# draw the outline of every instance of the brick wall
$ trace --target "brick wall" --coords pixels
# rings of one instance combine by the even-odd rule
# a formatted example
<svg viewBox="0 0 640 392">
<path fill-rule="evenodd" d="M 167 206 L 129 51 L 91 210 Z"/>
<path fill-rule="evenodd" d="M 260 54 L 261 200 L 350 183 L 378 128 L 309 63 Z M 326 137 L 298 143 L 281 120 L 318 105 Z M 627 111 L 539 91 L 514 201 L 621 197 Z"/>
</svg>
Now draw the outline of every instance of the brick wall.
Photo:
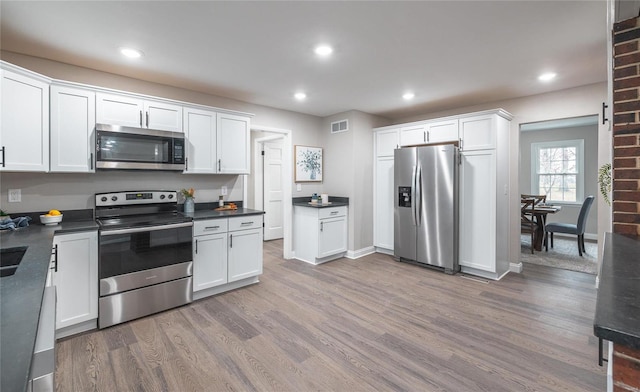
<svg viewBox="0 0 640 392">
<path fill-rule="evenodd" d="M 626 235 L 640 236 L 640 18 L 633 18 L 615 24 L 613 40 L 614 46 L 613 107 L 613 232 Z"/>
</svg>

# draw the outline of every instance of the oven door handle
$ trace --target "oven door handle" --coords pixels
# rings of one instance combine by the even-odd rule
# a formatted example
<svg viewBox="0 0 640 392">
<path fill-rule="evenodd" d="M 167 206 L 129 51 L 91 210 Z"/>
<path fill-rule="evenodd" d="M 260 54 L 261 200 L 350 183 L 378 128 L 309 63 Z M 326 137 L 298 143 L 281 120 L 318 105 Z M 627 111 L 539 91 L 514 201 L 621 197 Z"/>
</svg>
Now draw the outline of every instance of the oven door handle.
<svg viewBox="0 0 640 392">
<path fill-rule="evenodd" d="M 171 224 L 165 225 L 155 226 L 151 226 L 132 228 L 121 229 L 109 230 L 101 230 L 100 233 L 101 236 L 105 236 L 114 235 L 135 233 L 155 231 L 163 230 L 167 230 L 177 228 L 193 226 L 193 222 L 186 222 L 184 223 Z"/>
</svg>

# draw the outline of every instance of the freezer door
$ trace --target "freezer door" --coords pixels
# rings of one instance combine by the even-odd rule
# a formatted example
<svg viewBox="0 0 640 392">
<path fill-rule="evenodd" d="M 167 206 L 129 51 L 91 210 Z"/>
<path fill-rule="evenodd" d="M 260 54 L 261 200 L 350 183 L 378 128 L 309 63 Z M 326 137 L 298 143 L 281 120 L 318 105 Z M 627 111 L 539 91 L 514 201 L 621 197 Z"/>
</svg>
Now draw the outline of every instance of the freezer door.
<svg viewBox="0 0 640 392">
<path fill-rule="evenodd" d="M 417 151 L 418 192 L 421 196 L 420 200 L 415 200 L 418 207 L 417 246 L 417 256 L 416 261 L 444 268 L 448 270 L 457 270 L 457 213 L 456 209 L 457 191 L 457 178 L 456 151 L 454 145 L 419 147 Z"/>
<path fill-rule="evenodd" d="M 417 149 L 414 147 L 409 148 L 395 149 L 394 156 L 394 256 L 412 260 L 416 260 L 416 217 L 414 209 L 416 201 L 415 196 L 416 178 L 415 174 L 417 169 L 416 165 Z"/>
</svg>

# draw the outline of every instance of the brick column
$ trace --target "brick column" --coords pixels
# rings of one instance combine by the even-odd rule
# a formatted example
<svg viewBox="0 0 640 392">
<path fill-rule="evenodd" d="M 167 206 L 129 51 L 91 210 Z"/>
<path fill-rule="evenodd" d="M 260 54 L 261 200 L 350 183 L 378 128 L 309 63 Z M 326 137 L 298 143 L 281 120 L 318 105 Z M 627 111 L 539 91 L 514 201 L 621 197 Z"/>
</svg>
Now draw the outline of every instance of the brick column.
<svg viewBox="0 0 640 392">
<path fill-rule="evenodd" d="M 613 232 L 633 236 L 640 236 L 640 18 L 633 18 L 615 24 L 613 40 L 614 45 L 613 132 Z"/>
</svg>

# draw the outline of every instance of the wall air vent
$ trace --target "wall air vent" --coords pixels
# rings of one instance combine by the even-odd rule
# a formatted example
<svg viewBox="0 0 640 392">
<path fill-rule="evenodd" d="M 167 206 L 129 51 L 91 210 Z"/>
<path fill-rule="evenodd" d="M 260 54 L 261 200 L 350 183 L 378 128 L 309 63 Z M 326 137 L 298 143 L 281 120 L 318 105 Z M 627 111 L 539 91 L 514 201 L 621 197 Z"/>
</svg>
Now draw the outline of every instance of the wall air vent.
<svg viewBox="0 0 640 392">
<path fill-rule="evenodd" d="M 348 122 L 348 118 L 344 120 L 337 121 L 331 123 L 331 133 L 336 133 L 348 131 L 349 127 Z"/>
</svg>

